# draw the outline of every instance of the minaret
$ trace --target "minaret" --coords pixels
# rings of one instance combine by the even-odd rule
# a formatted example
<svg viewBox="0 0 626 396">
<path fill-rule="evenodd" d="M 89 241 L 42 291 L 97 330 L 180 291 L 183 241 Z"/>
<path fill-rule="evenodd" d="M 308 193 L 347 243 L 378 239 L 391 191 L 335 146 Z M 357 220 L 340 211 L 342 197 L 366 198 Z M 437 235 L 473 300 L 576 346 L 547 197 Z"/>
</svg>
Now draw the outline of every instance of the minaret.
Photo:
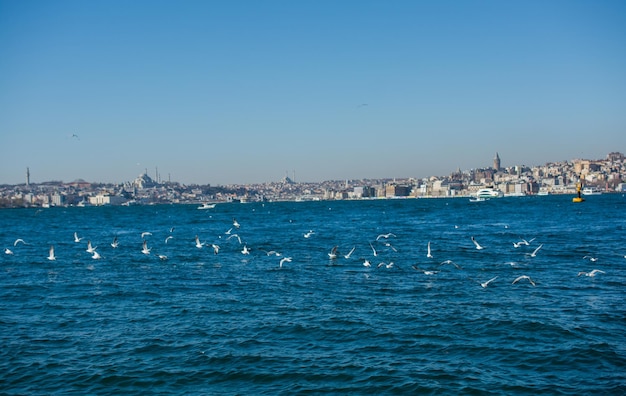
<svg viewBox="0 0 626 396">
<path fill-rule="evenodd" d="M 500 169 L 500 158 L 497 152 L 496 153 L 493 162 L 493 168 L 497 171 L 501 170 Z"/>
<path fill-rule="evenodd" d="M 27 167 L 26 174 L 26 186 L 28 187 L 30 184 L 30 176 L 29 167 Z"/>
</svg>

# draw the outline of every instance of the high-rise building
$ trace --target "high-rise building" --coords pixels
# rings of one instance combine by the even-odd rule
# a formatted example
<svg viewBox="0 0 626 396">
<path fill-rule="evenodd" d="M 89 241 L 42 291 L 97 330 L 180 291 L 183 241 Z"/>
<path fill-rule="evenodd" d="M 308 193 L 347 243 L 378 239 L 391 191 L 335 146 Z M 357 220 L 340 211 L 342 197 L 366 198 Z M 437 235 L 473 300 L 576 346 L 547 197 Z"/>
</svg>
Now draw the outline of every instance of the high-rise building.
<svg viewBox="0 0 626 396">
<path fill-rule="evenodd" d="M 495 156 L 493 160 L 493 167 L 495 171 L 499 171 L 500 169 L 501 161 L 500 163 L 500 158 L 497 152 L 496 152 Z"/>
</svg>

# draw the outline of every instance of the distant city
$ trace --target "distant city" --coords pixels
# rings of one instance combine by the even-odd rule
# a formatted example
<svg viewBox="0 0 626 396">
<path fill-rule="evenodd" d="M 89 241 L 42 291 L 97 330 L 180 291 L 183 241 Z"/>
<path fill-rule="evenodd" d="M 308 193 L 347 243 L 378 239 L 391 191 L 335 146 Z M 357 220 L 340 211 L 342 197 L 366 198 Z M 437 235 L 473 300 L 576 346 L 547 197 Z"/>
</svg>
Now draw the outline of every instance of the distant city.
<svg viewBox="0 0 626 396">
<path fill-rule="evenodd" d="M 502 168 L 500 156 L 496 153 L 491 167 L 472 169 L 468 171 L 458 170 L 447 176 L 433 176 L 424 178 L 335 180 L 314 183 L 295 182 L 286 175 L 280 181 L 245 185 L 186 185 L 171 181 L 163 182 L 156 174 L 153 179 L 146 171 L 134 180 L 119 184 L 108 184 L 78 180 L 70 182 L 55 181 L 30 183 L 30 168 L 25 169 L 25 183 L 16 185 L 0 185 L 0 208 L 34 207 L 124 205 L 173 204 L 194 204 L 209 208 L 212 203 L 239 202 L 303 201 L 369 199 L 474 197 L 479 190 L 489 188 L 500 191 L 503 196 L 517 196 L 563 194 L 576 194 L 576 185 L 580 183 L 598 193 L 626 192 L 626 164 L 623 153 L 611 152 L 605 159 L 564 161 L 547 163 L 541 166 L 517 166 Z"/>
</svg>

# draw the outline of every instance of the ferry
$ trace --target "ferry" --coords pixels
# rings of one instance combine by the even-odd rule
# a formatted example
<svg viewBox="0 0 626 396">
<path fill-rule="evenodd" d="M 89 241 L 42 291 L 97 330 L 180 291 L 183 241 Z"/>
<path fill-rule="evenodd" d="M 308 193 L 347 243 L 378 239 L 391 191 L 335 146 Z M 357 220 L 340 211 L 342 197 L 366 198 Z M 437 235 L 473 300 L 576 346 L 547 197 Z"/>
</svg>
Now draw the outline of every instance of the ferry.
<svg viewBox="0 0 626 396">
<path fill-rule="evenodd" d="M 596 187 L 584 187 L 582 191 L 582 195 L 600 195 L 603 193 Z"/>
<path fill-rule="evenodd" d="M 491 188 L 484 188 L 477 191 L 476 196 L 478 198 L 490 199 L 491 198 L 500 198 L 504 196 L 503 192 L 497 189 Z"/>
</svg>

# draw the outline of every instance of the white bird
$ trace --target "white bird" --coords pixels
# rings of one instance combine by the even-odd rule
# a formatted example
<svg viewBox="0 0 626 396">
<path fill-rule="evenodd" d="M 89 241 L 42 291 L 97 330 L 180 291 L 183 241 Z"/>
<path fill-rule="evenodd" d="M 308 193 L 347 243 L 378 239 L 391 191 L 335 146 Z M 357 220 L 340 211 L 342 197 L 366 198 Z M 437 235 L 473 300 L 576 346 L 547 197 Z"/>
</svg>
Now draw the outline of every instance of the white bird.
<svg viewBox="0 0 626 396">
<path fill-rule="evenodd" d="M 113 248 L 117 248 L 119 244 L 118 242 L 118 238 L 119 237 L 115 236 L 111 244 L 112 249 Z"/>
<path fill-rule="evenodd" d="M 167 236 L 165 240 L 165 243 L 168 243 L 169 240 L 173 238 L 173 236 L 169 235 L 171 236 Z"/>
<path fill-rule="evenodd" d="M 489 284 L 490 283 L 499 277 L 497 276 L 493 278 L 492 278 L 485 282 L 480 283 L 481 287 L 486 288 Z"/>
<path fill-rule="evenodd" d="M 338 246 L 334 246 L 328 254 L 329 258 L 332 260 L 337 258 L 337 252 Z"/>
<path fill-rule="evenodd" d="M 148 255 L 150 254 L 151 248 L 148 248 L 147 246 L 147 242 L 148 241 L 144 240 L 142 246 L 142 253 Z"/>
<path fill-rule="evenodd" d="M 57 260 L 56 259 L 54 250 L 54 246 L 50 246 L 49 252 L 49 256 L 46 258 L 51 261 Z"/>
<path fill-rule="evenodd" d="M 282 268 L 284 262 L 291 262 L 292 260 L 292 258 L 290 257 L 285 257 L 281 259 L 279 263 L 279 267 Z"/>
<path fill-rule="evenodd" d="M 97 248 L 98 247 L 93 248 L 90 240 L 88 240 L 88 245 L 86 251 L 91 254 L 95 253 L 94 252 Z"/>
<path fill-rule="evenodd" d="M 195 237 L 195 246 L 200 249 L 204 246 L 204 243 L 201 243 L 197 234 Z"/>
<path fill-rule="evenodd" d="M 346 259 L 349 259 L 352 254 L 355 250 L 355 247 L 353 247 L 348 254 L 344 255 L 345 260 Z"/>
<path fill-rule="evenodd" d="M 8 255 L 12 255 L 14 254 L 13 251 L 12 252 L 9 248 L 5 248 L 4 253 Z"/>
<path fill-rule="evenodd" d="M 599 273 L 600 273 L 604 274 L 605 272 L 601 270 L 595 269 L 590 272 L 582 272 L 584 271 L 579 272 L 577 276 L 579 276 L 583 275 L 589 277 L 594 277 Z"/>
<path fill-rule="evenodd" d="M 82 238 L 79 238 L 77 232 L 74 232 L 74 242 L 78 243 L 84 238 L 80 237 Z"/>
<path fill-rule="evenodd" d="M 238 234 L 233 234 L 229 236 L 226 240 L 230 240 L 232 238 L 237 238 L 237 239 L 239 243 L 239 244 L 243 244 L 242 243 L 241 239 Z"/>
<path fill-rule="evenodd" d="M 527 275 L 523 275 L 518 277 L 511 283 L 514 284 L 521 280 L 526 279 L 533 285 L 531 286 L 536 286 L 534 281 L 528 276 Z"/>
<path fill-rule="evenodd" d="M 146 235 L 147 236 L 151 236 L 153 234 L 150 232 L 142 232 L 141 234 L 141 238 L 144 239 Z"/>
<path fill-rule="evenodd" d="M 584 256 L 583 259 L 588 259 L 593 262 L 595 262 L 599 259 L 598 258 L 590 256 Z"/>
<path fill-rule="evenodd" d="M 243 249 L 242 249 L 241 253 L 245 255 L 249 255 L 250 254 L 250 250 L 247 247 L 247 245 L 244 245 Z"/>
<path fill-rule="evenodd" d="M 220 246 L 216 244 L 212 244 L 211 247 L 213 248 L 214 254 L 218 254 L 219 252 Z"/>
<path fill-rule="evenodd" d="M 471 239 L 474 244 L 475 245 L 477 250 L 481 250 L 485 248 L 481 246 L 472 235 Z"/>
<path fill-rule="evenodd" d="M 306 238 L 310 238 L 315 232 L 312 230 L 310 230 L 310 231 L 306 233 L 303 235 L 305 239 Z"/>
<path fill-rule="evenodd" d="M 451 260 L 448 260 L 441 262 L 439 265 L 451 264 L 457 268 L 457 269 L 461 269 L 462 268 Z"/>
<path fill-rule="evenodd" d="M 158 254 L 157 256 L 158 256 L 160 260 L 165 261 L 163 260 L 167 260 L 167 256 L 162 254 Z"/>
<path fill-rule="evenodd" d="M 542 248 L 543 244 L 541 244 L 529 255 L 532 257 L 536 257 L 537 252 Z"/>
<path fill-rule="evenodd" d="M 14 246 L 18 246 L 16 245 L 21 242 L 22 244 L 26 244 L 26 243 L 23 239 L 19 238 L 15 240 L 14 245 Z"/>
<path fill-rule="evenodd" d="M 369 260 L 365 259 L 363 263 L 363 266 L 367 267 L 371 267 L 371 264 Z"/>
<path fill-rule="evenodd" d="M 373 255 L 376 256 L 377 256 L 377 252 L 375 248 L 374 247 L 371 242 L 369 243 L 371 248 L 373 252 Z"/>
<path fill-rule="evenodd" d="M 412 265 L 412 268 L 416 270 L 416 271 L 420 271 L 425 275 L 434 275 L 440 272 L 438 271 L 424 270 L 419 267 L 416 265 Z"/>
<path fill-rule="evenodd" d="M 392 233 L 389 233 L 385 234 L 381 234 L 377 236 L 376 241 L 377 241 L 382 238 L 388 239 L 390 237 L 395 237 L 397 236 Z"/>
<path fill-rule="evenodd" d="M 433 258 L 433 257 L 431 253 L 431 243 L 429 240 L 427 247 L 427 258 Z"/>
<path fill-rule="evenodd" d="M 394 266 L 394 262 L 391 262 L 387 264 L 383 262 L 382 262 L 378 264 L 377 268 L 381 268 L 379 267 L 384 266 L 388 269 L 390 269 Z"/>
<path fill-rule="evenodd" d="M 522 240 L 516 243 L 514 242 L 513 244 L 516 249 L 522 245 L 530 246 L 529 245 L 531 244 L 529 243 L 533 241 L 537 238 L 533 238 L 529 240 L 531 241 L 524 240 L 526 239 L 520 239 Z"/>
<path fill-rule="evenodd" d="M 233 226 L 238 229 L 239 227 L 240 229 L 240 225 L 234 217 L 233 220 Z"/>
<path fill-rule="evenodd" d="M 96 251 L 94 250 L 93 252 L 92 259 L 101 259 L 101 255 Z"/>
</svg>

